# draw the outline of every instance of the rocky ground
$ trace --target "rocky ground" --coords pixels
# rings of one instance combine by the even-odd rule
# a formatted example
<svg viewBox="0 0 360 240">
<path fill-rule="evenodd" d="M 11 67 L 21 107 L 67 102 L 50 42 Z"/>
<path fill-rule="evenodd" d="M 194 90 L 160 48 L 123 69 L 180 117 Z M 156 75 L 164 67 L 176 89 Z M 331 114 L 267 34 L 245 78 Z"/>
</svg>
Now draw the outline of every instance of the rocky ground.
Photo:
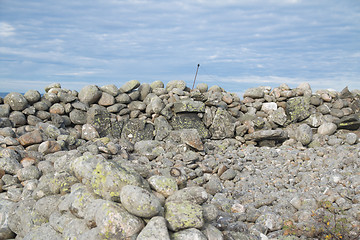
<svg viewBox="0 0 360 240">
<path fill-rule="evenodd" d="M 360 193 L 359 92 L 345 89 L 341 93 L 326 90 L 313 93 L 309 85 L 303 84 L 293 90 L 283 84 L 278 88 L 261 87 L 247 90 L 242 101 L 234 94 L 228 93 L 216 86 L 208 88 L 206 84 L 199 84 L 195 90 L 188 89 L 183 81 L 173 81 L 165 86 L 160 82 L 140 85 L 138 81 L 130 81 L 118 89 L 115 85 L 85 87 L 79 92 L 62 89 L 59 84 L 47 86 L 44 96 L 32 89 L 23 95 L 13 92 L 0 101 L 0 239 L 170 239 L 183 240 L 192 239 L 358 239 L 360 232 Z"/>
</svg>

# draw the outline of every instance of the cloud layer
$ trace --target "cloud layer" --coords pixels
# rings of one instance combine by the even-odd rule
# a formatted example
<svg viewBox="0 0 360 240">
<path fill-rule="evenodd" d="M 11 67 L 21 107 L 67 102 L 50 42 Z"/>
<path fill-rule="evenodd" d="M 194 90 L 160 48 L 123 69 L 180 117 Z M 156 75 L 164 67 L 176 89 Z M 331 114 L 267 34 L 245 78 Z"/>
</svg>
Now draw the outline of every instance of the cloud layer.
<svg viewBox="0 0 360 240">
<path fill-rule="evenodd" d="M 217 84 L 232 92 L 242 92 L 245 88 L 262 85 L 276 86 L 284 82 L 293 87 L 304 81 L 309 82 L 314 89 L 329 88 L 340 90 L 347 85 L 351 89 L 360 89 L 360 5 L 359 1 L 346 0 L 342 1 L 328 0 L 313 1 L 307 0 L 216 0 L 209 1 L 199 0 L 168 1 L 142 0 L 47 1 L 43 0 L 25 1 L 2 0 L 0 4 L 0 91 L 25 91 L 38 85 L 42 90 L 48 83 L 59 82 L 65 87 L 78 89 L 88 84 L 103 85 L 113 83 L 119 86 L 130 79 L 137 79 L 142 82 L 151 82 L 157 80 L 167 82 L 174 79 L 184 79 L 191 87 L 197 64 L 201 64 L 197 81 L 206 82 L 210 85 Z"/>
</svg>

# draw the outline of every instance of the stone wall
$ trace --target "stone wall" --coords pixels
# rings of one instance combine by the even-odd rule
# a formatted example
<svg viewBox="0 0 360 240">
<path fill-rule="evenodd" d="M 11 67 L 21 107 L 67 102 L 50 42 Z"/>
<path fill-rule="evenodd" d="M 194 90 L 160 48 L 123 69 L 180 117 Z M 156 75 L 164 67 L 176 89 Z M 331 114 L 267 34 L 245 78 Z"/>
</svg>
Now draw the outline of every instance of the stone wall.
<svg viewBox="0 0 360 240">
<path fill-rule="evenodd" d="M 196 129 L 201 139 L 217 139 L 234 138 L 243 143 L 265 146 L 273 146 L 280 143 L 291 144 L 299 142 L 305 146 L 316 146 L 325 141 L 329 141 L 329 136 L 342 129 L 356 131 L 359 127 L 360 93 L 357 89 L 351 92 L 346 87 L 340 92 L 321 90 L 313 93 L 309 84 L 302 84 L 292 90 L 285 84 L 273 89 L 262 86 L 246 90 L 242 100 L 235 94 L 226 92 L 219 86 L 209 87 L 205 84 L 200 84 L 194 89 L 189 89 L 184 81 L 171 81 L 165 86 L 161 81 L 156 81 L 151 84 L 141 84 L 136 80 L 131 80 L 118 89 L 114 84 L 100 87 L 93 85 L 85 86 L 80 92 L 62 89 L 59 83 L 45 87 L 46 92 L 42 97 L 37 90 L 30 90 L 23 95 L 16 93 L 9 93 L 4 99 L 0 99 L 0 128 L 16 128 L 16 134 L 22 146 L 29 150 L 38 150 L 40 143 L 48 139 L 52 141 L 53 149 L 74 149 L 84 141 L 107 136 L 128 140 L 133 143 L 143 140 L 165 140 L 173 130 Z M 28 140 L 25 134 L 40 128 L 45 131 L 51 131 L 52 126 L 55 126 L 54 132 L 46 134 L 41 133 L 37 138 Z M 341 139 L 353 145 L 357 139 L 354 135 L 339 134 Z M 0 143 L 11 147 L 11 141 L 6 141 L 6 134 L 1 134 Z M 49 151 L 45 146 L 38 151 Z"/>
</svg>

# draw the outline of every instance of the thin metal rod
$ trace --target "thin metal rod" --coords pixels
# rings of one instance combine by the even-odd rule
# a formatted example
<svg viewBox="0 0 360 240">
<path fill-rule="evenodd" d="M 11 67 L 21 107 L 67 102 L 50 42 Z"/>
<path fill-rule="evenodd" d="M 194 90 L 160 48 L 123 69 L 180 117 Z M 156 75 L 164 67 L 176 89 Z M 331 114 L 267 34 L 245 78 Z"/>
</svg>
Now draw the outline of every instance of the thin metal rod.
<svg viewBox="0 0 360 240">
<path fill-rule="evenodd" d="M 192 89 L 194 89 L 196 79 L 198 72 L 198 70 L 200 66 L 200 63 L 199 65 L 198 63 L 197 68 L 194 80 L 193 84 Z"/>
</svg>

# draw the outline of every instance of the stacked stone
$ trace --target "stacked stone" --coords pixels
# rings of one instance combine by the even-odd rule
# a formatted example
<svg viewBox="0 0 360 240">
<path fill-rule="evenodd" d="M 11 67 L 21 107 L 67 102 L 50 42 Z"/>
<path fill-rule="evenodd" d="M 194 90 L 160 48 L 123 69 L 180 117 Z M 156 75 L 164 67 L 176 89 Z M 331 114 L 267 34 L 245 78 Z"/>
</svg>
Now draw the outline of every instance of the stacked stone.
<svg viewBox="0 0 360 240">
<path fill-rule="evenodd" d="M 42 97 L 38 91 L 30 90 L 24 94 L 10 93 L 1 102 L 0 111 L 0 239 L 127 239 L 254 239 L 281 236 L 284 219 L 288 218 L 295 222 L 305 218 L 310 210 L 316 210 L 317 203 L 305 207 L 306 201 L 316 202 L 324 199 L 339 203 L 347 210 L 346 215 L 355 222 L 359 220 L 359 181 L 355 179 L 358 160 L 358 137 L 360 100 L 358 91 L 351 92 L 346 88 L 340 93 L 328 90 L 312 93 L 310 86 L 305 83 L 292 90 L 283 83 L 279 88 L 260 87 L 246 90 L 243 101 L 235 94 L 228 93 L 218 86 L 209 87 L 205 84 L 199 84 L 196 89 L 190 90 L 183 81 L 171 81 L 165 86 L 160 80 L 150 84 L 141 84 L 135 80 L 125 83 L 119 90 L 114 84 L 100 87 L 93 85 L 85 87 L 79 92 L 64 89 L 57 83 L 44 88 L 46 92 Z M 328 177 L 323 158 L 333 155 L 339 157 L 343 170 Z M 340 182 L 350 193 L 345 197 L 340 194 L 345 189 L 333 184 Z M 327 188 L 312 186 L 319 177 Z M 327 165 L 334 169 L 339 168 L 338 163 L 328 160 Z M 309 195 L 321 190 L 324 194 L 315 198 Z M 290 198 L 286 189 L 292 189 L 296 194 Z M 341 150 L 353 154 L 350 162 L 347 157 Z M 302 189 L 311 187 L 309 194 L 302 194 Z M 313 167 L 318 168 L 316 174 L 309 173 Z M 326 146 L 333 146 L 335 150 L 329 150 Z M 261 147 L 257 152 L 255 145 Z"/>
</svg>

